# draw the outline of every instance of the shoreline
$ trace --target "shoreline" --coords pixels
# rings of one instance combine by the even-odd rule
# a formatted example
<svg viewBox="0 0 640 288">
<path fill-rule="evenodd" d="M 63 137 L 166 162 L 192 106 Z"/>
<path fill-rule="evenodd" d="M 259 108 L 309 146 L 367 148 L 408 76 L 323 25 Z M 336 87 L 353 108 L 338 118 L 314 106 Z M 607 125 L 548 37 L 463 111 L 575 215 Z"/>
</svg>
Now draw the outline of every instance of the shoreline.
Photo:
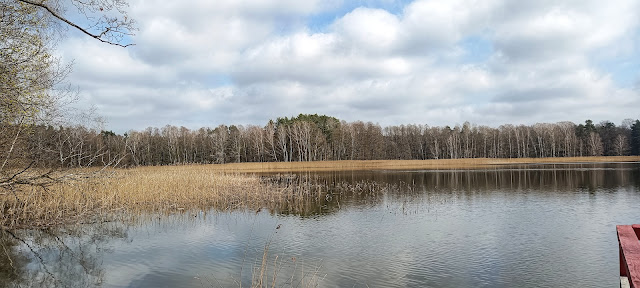
<svg viewBox="0 0 640 288">
<path fill-rule="evenodd" d="M 640 162 L 640 156 L 596 156 L 592 157 L 565 157 L 543 158 L 482 158 L 448 159 L 408 160 L 352 160 L 330 161 L 292 162 L 254 162 L 198 165 L 194 164 L 187 164 L 183 166 L 198 167 L 204 169 L 223 172 L 248 173 L 277 172 L 299 172 L 377 170 L 413 170 L 436 169 L 479 169 L 505 165 L 554 164 L 562 165 L 573 164 L 623 163 L 629 163 Z M 137 167 L 137 169 L 143 169 L 153 167 L 158 170 L 158 166 Z"/>
</svg>

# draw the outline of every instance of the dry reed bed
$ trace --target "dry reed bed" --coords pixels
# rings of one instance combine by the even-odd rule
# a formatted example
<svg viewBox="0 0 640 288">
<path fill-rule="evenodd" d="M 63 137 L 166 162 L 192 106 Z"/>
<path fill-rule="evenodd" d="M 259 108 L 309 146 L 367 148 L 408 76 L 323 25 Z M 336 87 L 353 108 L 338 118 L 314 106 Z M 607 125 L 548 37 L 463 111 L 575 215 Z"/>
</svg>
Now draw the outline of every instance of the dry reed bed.
<svg viewBox="0 0 640 288">
<path fill-rule="evenodd" d="M 152 212 L 157 213 L 187 211 L 193 209 L 204 209 L 215 208 L 219 210 L 268 208 L 275 209 L 287 206 L 291 209 L 322 197 L 323 187 L 312 183 L 304 179 L 291 179 L 284 182 L 278 182 L 248 174 L 228 173 L 207 170 L 197 166 L 173 166 L 169 167 L 146 167 L 110 171 L 108 175 L 84 181 L 76 181 L 50 186 L 45 190 L 33 187 L 26 190 L 0 195 L 0 206 L 2 213 L 0 225 L 6 229 L 46 227 L 70 223 L 86 223 L 109 220 L 113 217 Z"/>
<path fill-rule="evenodd" d="M 201 169 L 220 171 L 230 171 L 246 173 L 277 172 L 318 171 L 365 170 L 444 169 L 468 169 L 494 167 L 494 166 L 501 165 L 551 163 L 595 163 L 618 162 L 640 162 L 640 156 L 604 156 L 600 157 L 569 157 L 547 158 L 519 158 L 503 159 L 485 158 L 451 159 L 409 160 L 354 160 L 332 161 L 290 162 L 230 163 L 226 164 L 200 165 Z"/>
</svg>

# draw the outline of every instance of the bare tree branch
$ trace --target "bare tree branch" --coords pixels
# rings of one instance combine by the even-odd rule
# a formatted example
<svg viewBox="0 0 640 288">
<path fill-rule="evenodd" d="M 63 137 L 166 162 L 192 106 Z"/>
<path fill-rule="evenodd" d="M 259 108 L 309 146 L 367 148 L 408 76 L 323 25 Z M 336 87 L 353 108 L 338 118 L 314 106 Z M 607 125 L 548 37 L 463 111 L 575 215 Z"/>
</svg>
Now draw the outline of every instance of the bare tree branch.
<svg viewBox="0 0 640 288">
<path fill-rule="evenodd" d="M 72 27 L 93 38 L 104 43 L 110 44 L 115 46 L 126 47 L 135 45 L 134 43 L 124 44 L 104 39 L 105 35 L 111 32 L 113 32 L 124 35 L 133 35 L 119 30 L 118 29 L 121 23 L 112 20 L 108 22 L 114 23 L 116 24 L 105 28 L 101 33 L 97 34 L 92 33 L 76 24 L 77 23 L 72 22 L 58 13 L 43 2 L 42 1 L 20 0 L 15 0 L 17 1 L 39 7 L 47 11 L 48 13 Z"/>
</svg>

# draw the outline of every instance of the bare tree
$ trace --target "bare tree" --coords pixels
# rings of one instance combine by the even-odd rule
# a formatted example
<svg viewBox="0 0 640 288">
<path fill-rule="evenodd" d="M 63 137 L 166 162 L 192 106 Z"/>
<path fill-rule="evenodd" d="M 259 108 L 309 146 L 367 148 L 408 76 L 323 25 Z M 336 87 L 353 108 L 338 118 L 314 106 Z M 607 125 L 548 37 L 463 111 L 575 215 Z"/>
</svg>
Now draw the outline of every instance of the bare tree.
<svg viewBox="0 0 640 288">
<path fill-rule="evenodd" d="M 28 139 L 38 125 L 51 123 L 52 119 L 61 115 L 60 110 L 65 90 L 57 90 L 70 70 L 70 66 L 62 64 L 59 59 L 53 56 L 52 50 L 58 36 L 62 35 L 66 27 L 72 27 L 102 42 L 125 47 L 132 44 L 121 44 L 135 30 L 133 19 L 128 17 L 125 9 L 127 4 L 124 0 L 105 0 L 87 1 L 73 0 L 64 3 L 58 0 L 2 0 L 0 4 L 0 157 L 0 187 L 11 190 L 17 185 L 34 185 L 43 186 L 61 179 L 52 177 L 51 169 L 47 172 L 34 172 L 31 168 L 43 163 L 36 163 L 38 158 L 29 157 L 35 153 L 26 150 L 29 146 Z M 85 152 L 96 149 L 83 140 L 66 146 L 71 154 L 63 155 L 61 159 L 75 163 L 88 163 L 97 159 L 96 155 L 86 155 Z M 83 22 L 86 26 L 71 21 L 64 14 L 72 9 L 87 17 Z M 67 135 L 65 141 L 74 137 L 79 141 L 78 135 Z M 70 131 L 79 132 L 78 128 Z"/>
<path fill-rule="evenodd" d="M 264 162 L 265 146 L 265 140 L 264 131 L 261 127 L 250 125 L 246 128 L 247 132 L 247 136 L 251 147 L 251 153 L 247 160 L 255 162 Z"/>
<path fill-rule="evenodd" d="M 284 125 L 278 125 L 276 132 L 276 137 L 277 147 L 279 151 L 282 156 L 282 161 L 287 162 L 291 162 L 290 144 L 289 127 Z"/>
<path fill-rule="evenodd" d="M 601 139 L 597 132 L 591 132 L 588 137 L 588 150 L 589 156 L 601 156 L 603 153 L 603 147 Z"/>
<path fill-rule="evenodd" d="M 626 155 L 629 151 L 629 141 L 626 135 L 620 134 L 615 138 L 614 145 L 613 143 L 614 147 L 615 155 L 620 156 Z"/>
<path fill-rule="evenodd" d="M 224 164 L 226 160 L 226 150 L 227 144 L 229 137 L 229 131 L 228 127 L 224 125 L 221 125 L 213 130 L 213 133 L 211 138 L 214 155 L 215 163 Z"/>
<path fill-rule="evenodd" d="M 267 156 L 270 159 L 267 161 L 278 161 L 276 149 L 277 149 L 276 138 L 276 129 L 275 125 L 273 121 L 269 121 L 269 123 L 265 126 L 264 131 L 264 136 L 265 138 L 264 143 Z"/>
</svg>

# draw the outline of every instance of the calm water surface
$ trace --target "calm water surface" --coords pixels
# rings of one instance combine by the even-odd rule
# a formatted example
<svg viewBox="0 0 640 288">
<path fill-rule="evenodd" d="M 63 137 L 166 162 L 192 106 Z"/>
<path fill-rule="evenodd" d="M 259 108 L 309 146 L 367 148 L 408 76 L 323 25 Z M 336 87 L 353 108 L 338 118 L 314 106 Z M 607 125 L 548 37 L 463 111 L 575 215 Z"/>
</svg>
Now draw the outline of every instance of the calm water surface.
<svg viewBox="0 0 640 288">
<path fill-rule="evenodd" d="M 275 271 L 277 287 L 305 287 L 310 283 L 323 287 L 617 287 L 619 280 L 618 252 L 615 224 L 640 223 L 640 164 L 613 164 L 553 165 L 533 165 L 482 170 L 330 172 L 303 174 L 327 185 L 330 194 L 322 199 L 284 211 L 194 211 L 168 216 L 143 216 L 133 224 L 117 223 L 90 225 L 45 233 L 23 232 L 27 243 L 3 242 L 13 256 L 20 277 L 9 278 L 0 272 L 0 286 L 31 285 L 130 287 L 227 287 L 250 286 L 253 277 L 259 275 L 265 250 L 269 288 Z M 336 186 L 350 185 L 356 191 L 338 194 Z M 33 256 L 31 249 L 37 251 L 40 258 Z M 375 193 L 366 189 L 378 187 Z"/>
</svg>

